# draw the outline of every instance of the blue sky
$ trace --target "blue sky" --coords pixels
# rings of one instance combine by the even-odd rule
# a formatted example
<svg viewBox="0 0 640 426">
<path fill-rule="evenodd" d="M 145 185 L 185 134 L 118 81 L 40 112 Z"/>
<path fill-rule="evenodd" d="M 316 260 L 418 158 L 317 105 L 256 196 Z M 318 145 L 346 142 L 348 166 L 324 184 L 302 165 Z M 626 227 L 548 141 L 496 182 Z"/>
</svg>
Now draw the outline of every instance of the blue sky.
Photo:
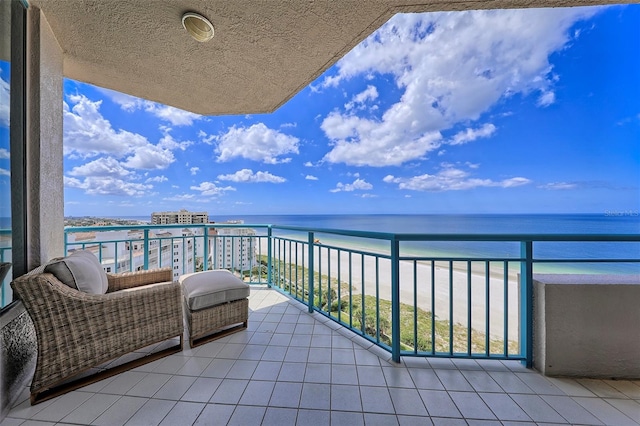
<svg viewBox="0 0 640 426">
<path fill-rule="evenodd" d="M 273 114 L 204 117 L 71 80 L 64 81 L 65 215 L 147 215 L 154 211 L 186 209 L 224 216 L 236 214 L 515 213 L 598 213 L 640 210 L 640 5 L 589 8 L 487 11 L 397 15 Z M 0 169 L 5 168 L 3 153 L 0 147 Z"/>
</svg>

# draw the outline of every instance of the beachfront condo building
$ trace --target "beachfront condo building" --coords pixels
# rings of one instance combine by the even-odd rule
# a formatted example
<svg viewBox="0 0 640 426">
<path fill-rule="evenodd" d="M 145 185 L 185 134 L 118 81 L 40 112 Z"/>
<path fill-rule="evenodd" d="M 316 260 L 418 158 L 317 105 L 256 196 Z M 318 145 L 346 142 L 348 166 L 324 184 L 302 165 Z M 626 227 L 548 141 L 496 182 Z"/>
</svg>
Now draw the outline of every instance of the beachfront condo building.
<svg viewBox="0 0 640 426">
<path fill-rule="evenodd" d="M 243 271 L 249 270 L 257 264 L 256 252 L 257 248 L 256 230 L 249 228 L 216 228 L 210 235 L 210 244 L 209 261 L 213 268 L 233 269 Z M 238 221 L 226 222 L 235 224 L 244 222 Z"/>
<path fill-rule="evenodd" d="M 68 234 L 68 243 L 71 251 L 75 249 L 84 249 L 92 251 L 100 260 L 103 268 L 107 273 L 111 273 L 127 271 L 139 271 L 145 269 L 145 257 L 147 262 L 147 268 L 172 267 L 173 271 L 173 277 L 177 280 L 180 275 L 195 271 L 195 264 L 202 264 L 203 254 L 202 230 L 185 229 L 170 229 L 155 233 L 149 232 L 148 251 L 145 255 L 144 242 L 144 231 L 136 230 L 72 233 Z M 121 241 L 117 244 L 113 241 Z"/>
<path fill-rule="evenodd" d="M 185 209 L 181 209 L 180 211 L 167 212 L 153 212 L 151 216 L 151 224 L 203 224 L 209 222 L 209 217 L 207 212 L 190 212 Z"/>
</svg>

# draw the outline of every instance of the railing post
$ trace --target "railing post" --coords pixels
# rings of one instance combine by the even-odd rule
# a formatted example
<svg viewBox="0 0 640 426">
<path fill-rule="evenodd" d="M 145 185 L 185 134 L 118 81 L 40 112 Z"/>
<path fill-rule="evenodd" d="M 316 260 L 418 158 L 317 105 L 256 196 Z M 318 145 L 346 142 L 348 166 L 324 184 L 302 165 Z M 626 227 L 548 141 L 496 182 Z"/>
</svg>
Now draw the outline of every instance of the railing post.
<svg viewBox="0 0 640 426">
<path fill-rule="evenodd" d="M 399 363 L 400 361 L 400 292 L 399 285 L 400 281 L 399 246 L 399 241 L 394 237 L 391 241 L 391 309 L 392 343 L 392 358 L 394 362 Z"/>
<path fill-rule="evenodd" d="M 267 275 L 268 273 L 267 280 L 267 284 L 268 288 L 272 288 L 272 227 L 268 225 L 267 232 L 267 240 L 268 244 L 267 249 Z"/>
<path fill-rule="evenodd" d="M 67 249 L 68 251 L 68 234 L 67 230 L 64 230 L 64 255 L 67 256 L 68 254 Z"/>
<path fill-rule="evenodd" d="M 208 264 L 209 242 L 209 237 L 208 228 L 206 224 L 204 227 L 204 237 L 203 235 L 204 240 L 203 245 L 204 245 L 203 254 L 203 270 L 206 271 L 208 270 Z"/>
<path fill-rule="evenodd" d="M 313 314 L 314 308 L 314 297 L 315 299 L 314 290 L 314 240 L 315 240 L 313 231 L 308 233 L 309 261 L 309 265 L 308 270 L 309 274 L 308 285 L 308 312 Z"/>
<path fill-rule="evenodd" d="M 521 241 L 521 262 L 520 285 L 520 328 L 521 346 L 522 354 L 525 358 L 522 363 L 528 368 L 532 368 L 533 354 L 533 241 Z"/>
<path fill-rule="evenodd" d="M 147 228 L 145 229 L 144 230 L 144 270 L 148 270 L 149 268 L 149 229 Z M 130 254 L 132 251 L 130 246 L 130 248 Z M 132 264 L 131 267 L 133 266 Z"/>
</svg>

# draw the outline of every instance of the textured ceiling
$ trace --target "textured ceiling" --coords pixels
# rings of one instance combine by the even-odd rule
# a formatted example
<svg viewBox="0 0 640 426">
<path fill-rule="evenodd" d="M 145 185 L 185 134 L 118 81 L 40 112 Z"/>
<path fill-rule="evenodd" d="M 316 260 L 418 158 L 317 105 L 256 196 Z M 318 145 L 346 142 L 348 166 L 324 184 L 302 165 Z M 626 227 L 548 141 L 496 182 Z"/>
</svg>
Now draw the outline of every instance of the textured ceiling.
<svg viewBox="0 0 640 426">
<path fill-rule="evenodd" d="M 29 0 L 30 5 L 41 9 L 64 53 L 64 73 L 67 77 L 205 115 L 259 113 L 272 112 L 306 86 L 351 49 L 396 13 L 467 9 L 586 5 L 609 3 L 605 1 L 543 1 L 502 0 L 498 1 L 348 0 L 305 1 L 301 0 L 111 0 Z M 210 42 L 200 43 L 192 39 L 181 26 L 181 15 L 188 11 L 195 11 L 207 17 L 215 26 L 215 38 Z"/>
</svg>

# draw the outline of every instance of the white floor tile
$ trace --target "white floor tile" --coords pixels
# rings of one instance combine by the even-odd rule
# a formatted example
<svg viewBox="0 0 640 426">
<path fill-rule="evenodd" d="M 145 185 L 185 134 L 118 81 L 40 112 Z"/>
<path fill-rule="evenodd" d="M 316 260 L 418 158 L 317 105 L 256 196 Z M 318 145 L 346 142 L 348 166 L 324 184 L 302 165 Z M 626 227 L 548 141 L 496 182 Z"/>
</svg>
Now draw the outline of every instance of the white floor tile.
<svg viewBox="0 0 640 426">
<path fill-rule="evenodd" d="M 128 396 L 124 396 L 119 399 L 90 424 L 92 425 L 113 426 L 123 425 L 149 400 L 146 398 L 134 397 Z"/>
<path fill-rule="evenodd" d="M 192 426 L 205 407 L 205 403 L 199 403 L 183 401 L 178 401 L 172 408 L 160 424 L 162 426 Z"/>
<path fill-rule="evenodd" d="M 154 399 L 150 399 L 136 412 L 126 424 L 132 426 L 152 426 L 160 424 L 165 417 L 177 402 L 171 401 Z"/>
<path fill-rule="evenodd" d="M 226 425 L 233 413 L 236 407 L 235 405 L 211 404 L 207 404 L 198 417 L 193 426 L 211 426 Z"/>
</svg>

